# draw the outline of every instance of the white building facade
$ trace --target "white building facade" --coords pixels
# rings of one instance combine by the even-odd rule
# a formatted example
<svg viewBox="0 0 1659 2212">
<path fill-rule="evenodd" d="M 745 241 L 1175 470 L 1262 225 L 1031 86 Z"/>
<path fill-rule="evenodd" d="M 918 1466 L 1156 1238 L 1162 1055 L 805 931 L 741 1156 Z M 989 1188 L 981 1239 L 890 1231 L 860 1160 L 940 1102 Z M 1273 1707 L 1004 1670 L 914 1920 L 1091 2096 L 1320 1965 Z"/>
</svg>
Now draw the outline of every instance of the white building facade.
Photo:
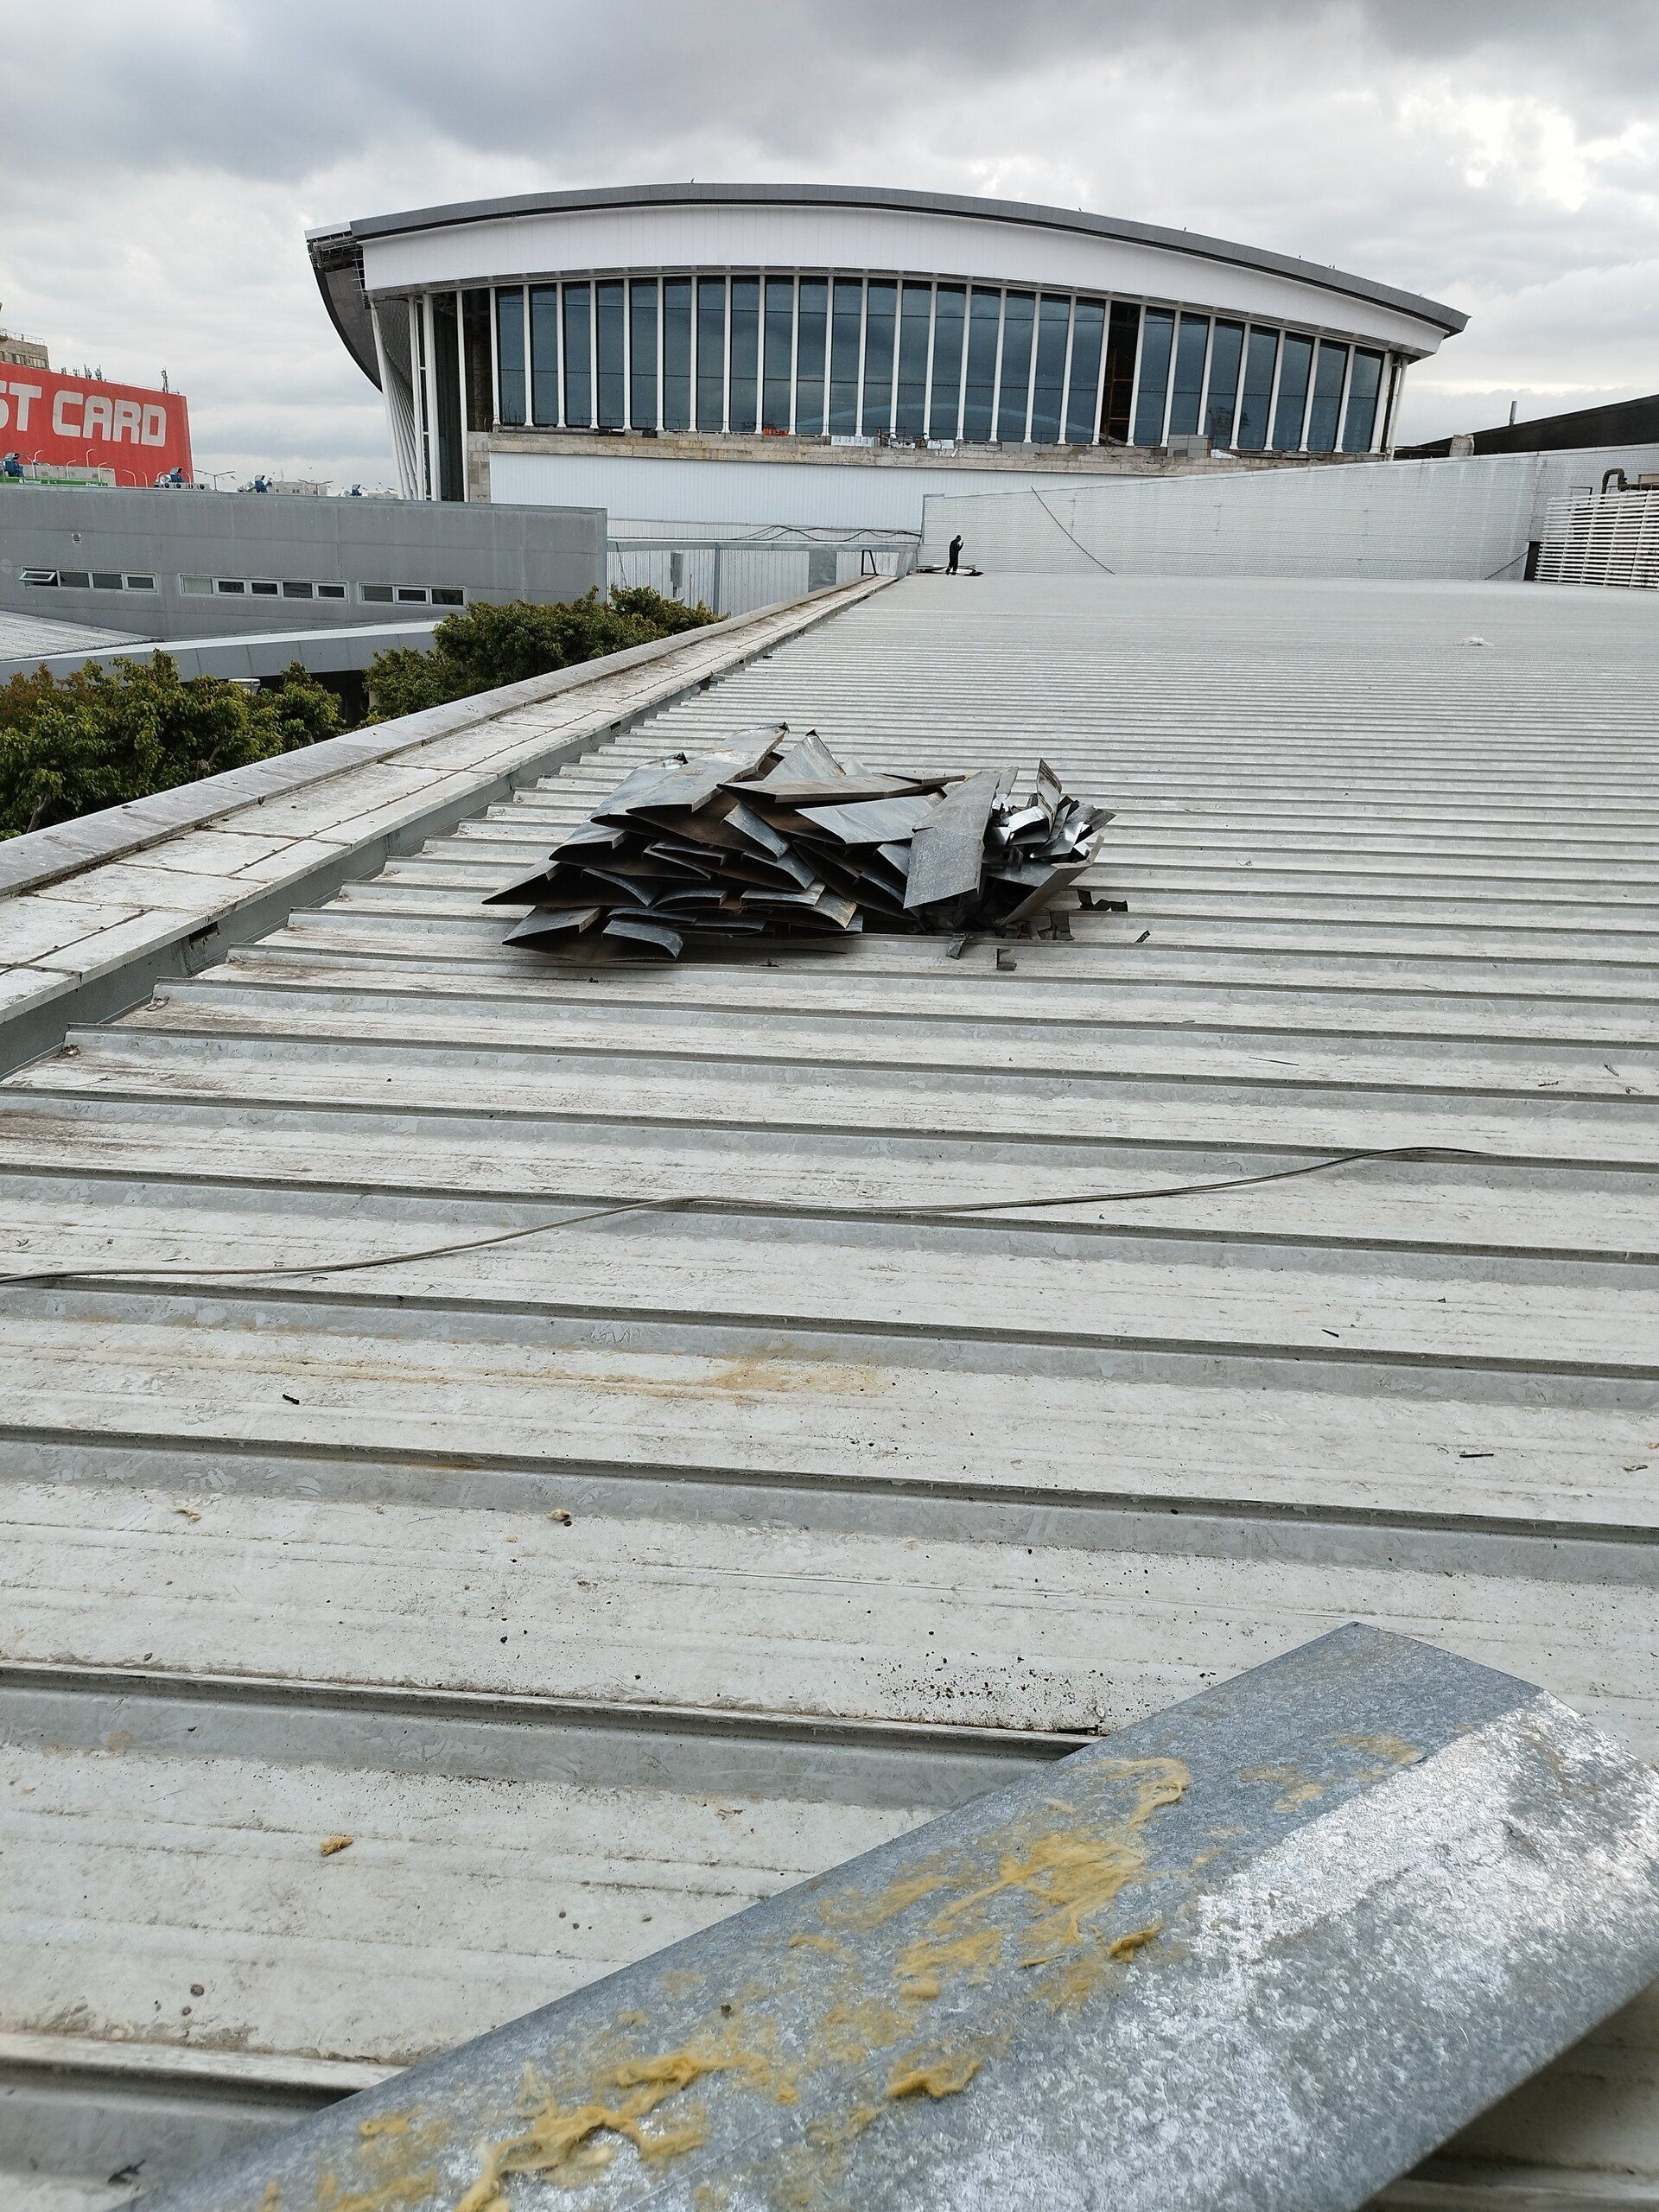
<svg viewBox="0 0 1659 2212">
<path fill-rule="evenodd" d="M 1364 459 L 1388 450 L 1405 369 L 1464 326 L 1458 311 L 1385 285 L 1220 240 L 1071 211 L 937 194 L 832 187 L 683 185 L 532 194 L 415 211 L 321 229 L 308 240 L 321 289 L 343 341 L 385 396 L 403 492 L 412 499 L 602 505 L 613 514 L 720 528 L 918 529 L 925 493 L 1018 489 L 1093 475 L 1183 471 L 1219 454 L 1232 466 Z"/>
</svg>

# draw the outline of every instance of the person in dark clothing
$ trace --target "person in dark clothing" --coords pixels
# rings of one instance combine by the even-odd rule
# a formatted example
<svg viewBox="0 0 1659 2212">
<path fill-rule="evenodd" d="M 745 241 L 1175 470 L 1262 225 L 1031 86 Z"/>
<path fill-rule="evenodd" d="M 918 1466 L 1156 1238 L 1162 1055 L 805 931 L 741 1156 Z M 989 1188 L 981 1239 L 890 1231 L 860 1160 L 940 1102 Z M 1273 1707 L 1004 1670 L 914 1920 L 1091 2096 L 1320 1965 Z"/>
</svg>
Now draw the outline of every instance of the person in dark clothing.
<svg viewBox="0 0 1659 2212">
<path fill-rule="evenodd" d="M 954 575 L 957 573 L 960 556 L 963 546 L 963 537 L 959 532 L 950 541 L 948 550 L 947 573 Z"/>
</svg>

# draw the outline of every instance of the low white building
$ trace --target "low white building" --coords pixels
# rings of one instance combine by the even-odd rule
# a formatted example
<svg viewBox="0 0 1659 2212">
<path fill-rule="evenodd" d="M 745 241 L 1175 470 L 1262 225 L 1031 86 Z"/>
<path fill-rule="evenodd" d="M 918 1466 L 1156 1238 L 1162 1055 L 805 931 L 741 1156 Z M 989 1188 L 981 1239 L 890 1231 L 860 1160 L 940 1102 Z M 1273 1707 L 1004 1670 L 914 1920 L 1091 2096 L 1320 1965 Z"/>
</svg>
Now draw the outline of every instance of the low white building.
<svg viewBox="0 0 1659 2212">
<path fill-rule="evenodd" d="M 1218 450 L 1235 466 L 1363 459 L 1388 449 L 1405 369 L 1464 327 L 1460 312 L 1372 280 L 1208 237 L 1074 211 L 934 194 L 819 186 L 683 184 L 526 194 L 364 219 L 312 232 L 308 244 L 325 301 L 344 343 L 385 395 L 403 489 L 410 498 L 603 505 L 612 515 L 722 528 L 919 529 L 925 493 L 1010 489 L 1090 475 L 1186 470 Z"/>
</svg>

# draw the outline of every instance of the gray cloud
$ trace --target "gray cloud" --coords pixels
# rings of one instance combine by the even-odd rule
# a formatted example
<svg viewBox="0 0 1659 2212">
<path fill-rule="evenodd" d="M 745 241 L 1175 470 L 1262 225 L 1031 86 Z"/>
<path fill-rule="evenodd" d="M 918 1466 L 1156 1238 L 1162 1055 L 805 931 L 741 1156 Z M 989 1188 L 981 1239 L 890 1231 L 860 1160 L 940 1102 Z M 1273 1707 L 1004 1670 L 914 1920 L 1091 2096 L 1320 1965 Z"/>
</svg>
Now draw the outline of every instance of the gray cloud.
<svg viewBox="0 0 1659 2212">
<path fill-rule="evenodd" d="M 10 102 L 0 159 L 8 219 L 0 238 L 0 300 L 65 358 L 143 378 L 165 365 L 191 397 L 199 450 L 217 464 L 385 477 L 390 467 L 375 396 L 346 361 L 311 287 L 302 238 L 308 223 L 492 191 L 693 175 L 907 183 L 1078 204 L 1245 238 L 1431 292 L 1470 309 L 1470 331 L 1414 373 L 1405 429 L 1422 436 L 1493 418 L 1517 395 L 1529 414 L 1653 386 L 1659 219 L 1659 10 L 1636 0 L 1171 0 L 1160 8 L 1078 0 L 796 1 L 779 8 L 742 0 L 616 0 L 602 10 L 561 0 L 62 0 L 8 21 L 15 81 L 73 83 L 73 99 Z"/>
</svg>

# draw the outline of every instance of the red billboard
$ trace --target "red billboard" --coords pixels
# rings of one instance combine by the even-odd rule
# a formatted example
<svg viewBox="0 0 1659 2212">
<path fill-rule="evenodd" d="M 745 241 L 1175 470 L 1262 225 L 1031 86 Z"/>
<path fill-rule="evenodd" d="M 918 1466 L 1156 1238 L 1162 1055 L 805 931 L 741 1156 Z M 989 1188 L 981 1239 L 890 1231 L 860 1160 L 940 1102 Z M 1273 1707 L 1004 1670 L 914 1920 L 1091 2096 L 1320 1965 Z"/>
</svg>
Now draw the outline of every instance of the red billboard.
<svg viewBox="0 0 1659 2212">
<path fill-rule="evenodd" d="M 111 468 L 118 486 L 151 486 L 177 467 L 188 480 L 193 469 L 187 402 L 181 394 L 130 387 L 0 361 L 0 459 L 14 451 L 23 463 Z"/>
</svg>

